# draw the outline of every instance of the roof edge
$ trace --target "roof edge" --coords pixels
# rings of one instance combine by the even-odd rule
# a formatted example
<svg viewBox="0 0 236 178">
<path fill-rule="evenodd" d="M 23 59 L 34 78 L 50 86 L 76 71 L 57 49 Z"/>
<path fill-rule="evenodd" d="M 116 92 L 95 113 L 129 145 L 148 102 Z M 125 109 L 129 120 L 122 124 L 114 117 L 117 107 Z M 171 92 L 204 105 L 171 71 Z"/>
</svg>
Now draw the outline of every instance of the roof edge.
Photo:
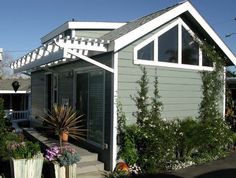
<svg viewBox="0 0 236 178">
<path fill-rule="evenodd" d="M 111 30 L 116 29 L 126 24 L 127 23 L 117 22 L 82 22 L 68 21 L 53 30 L 41 38 L 41 43 L 44 43 L 55 37 L 59 35 L 66 30 L 71 29 L 90 29 L 107 30 Z"/>
<path fill-rule="evenodd" d="M 150 32 L 156 28 L 157 28 L 171 20 L 182 14 L 186 12 L 189 12 L 196 20 L 199 24 L 209 35 L 212 39 L 221 49 L 225 54 L 232 62 L 235 66 L 236 64 L 236 58 L 232 51 L 229 48 L 213 29 L 195 8 L 192 4 L 192 3 L 188 1 L 184 1 L 184 2 L 179 3 L 179 5 L 152 20 L 122 36 L 114 40 L 114 49 L 113 47 L 114 52 L 116 52 L 128 45 L 134 41 Z"/>
</svg>

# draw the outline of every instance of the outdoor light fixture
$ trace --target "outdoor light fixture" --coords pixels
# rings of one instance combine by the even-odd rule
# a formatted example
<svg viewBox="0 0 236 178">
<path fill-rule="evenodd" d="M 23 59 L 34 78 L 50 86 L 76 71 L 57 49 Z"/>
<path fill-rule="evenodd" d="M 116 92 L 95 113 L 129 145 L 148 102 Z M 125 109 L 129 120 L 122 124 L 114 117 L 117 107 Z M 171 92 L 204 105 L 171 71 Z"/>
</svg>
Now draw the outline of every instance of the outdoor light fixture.
<svg viewBox="0 0 236 178">
<path fill-rule="evenodd" d="M 12 81 L 12 86 L 15 92 L 17 92 L 17 91 L 20 86 L 19 82 L 18 81 L 14 81 L 13 83 Z"/>
</svg>

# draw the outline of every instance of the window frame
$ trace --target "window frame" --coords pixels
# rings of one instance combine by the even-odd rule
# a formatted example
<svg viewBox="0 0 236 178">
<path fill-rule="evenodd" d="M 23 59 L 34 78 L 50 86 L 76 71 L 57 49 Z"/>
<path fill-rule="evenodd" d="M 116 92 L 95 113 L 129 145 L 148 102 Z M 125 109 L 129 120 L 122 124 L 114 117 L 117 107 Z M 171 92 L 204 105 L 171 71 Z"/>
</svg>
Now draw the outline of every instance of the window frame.
<svg viewBox="0 0 236 178">
<path fill-rule="evenodd" d="M 194 39 L 195 35 L 194 33 L 190 28 L 181 18 L 177 18 L 165 27 L 161 29 L 153 35 L 145 40 L 134 47 L 134 64 L 140 65 L 145 65 L 158 66 L 176 68 L 190 69 L 195 70 L 203 70 L 212 71 L 213 67 L 205 66 L 201 65 L 203 64 L 202 57 L 202 51 L 200 47 L 199 48 L 199 64 L 197 65 L 186 64 L 182 64 L 182 28 L 185 28 Z M 174 63 L 159 61 L 158 58 L 158 41 L 159 36 L 160 36 L 168 31 L 175 26 L 178 26 L 178 63 Z M 154 58 L 155 59 L 151 60 L 138 59 L 138 50 L 139 50 L 148 44 L 153 41 L 154 41 Z"/>
</svg>

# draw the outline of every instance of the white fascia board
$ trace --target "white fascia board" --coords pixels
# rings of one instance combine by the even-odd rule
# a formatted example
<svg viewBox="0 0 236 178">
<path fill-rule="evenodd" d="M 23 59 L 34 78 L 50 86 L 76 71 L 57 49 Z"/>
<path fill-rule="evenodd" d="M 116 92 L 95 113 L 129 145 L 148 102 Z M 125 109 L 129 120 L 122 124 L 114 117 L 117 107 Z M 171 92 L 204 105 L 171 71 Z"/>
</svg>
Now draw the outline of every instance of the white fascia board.
<svg viewBox="0 0 236 178">
<path fill-rule="evenodd" d="M 188 6 L 188 10 L 190 13 L 198 22 L 202 27 L 210 36 L 214 41 L 221 49 L 227 56 L 232 62 L 235 66 L 236 64 L 236 58 L 234 54 L 231 51 L 221 39 L 217 34 L 211 27 L 198 12 L 189 2 Z"/>
<path fill-rule="evenodd" d="M 112 29 L 110 30 L 116 29 L 126 24 L 127 23 L 109 22 L 66 22 L 60 26 L 43 37 L 41 39 L 41 43 L 44 43 L 50 40 L 59 35 L 65 31 L 69 29 L 94 29 L 103 30 L 107 30 Z"/>
<path fill-rule="evenodd" d="M 169 11 L 150 21 L 145 24 L 126 34 L 115 40 L 114 51 L 115 52 L 116 52 L 127 45 L 134 41 L 150 32 L 168 22 L 174 18 L 187 11 L 188 6 L 189 2 L 186 2 Z"/>
<path fill-rule="evenodd" d="M 20 91 L 15 92 L 14 90 L 0 90 L 0 94 L 26 94 L 30 92 L 27 91 L 22 91 L 24 90 Z"/>
<path fill-rule="evenodd" d="M 108 29 L 106 30 L 112 29 L 110 30 L 115 29 L 116 29 L 126 24 L 127 23 L 123 23 L 107 22 L 69 22 L 69 29 L 100 29 L 104 30 Z"/>
<path fill-rule="evenodd" d="M 233 63 L 235 66 L 236 64 L 236 58 L 235 56 L 225 44 L 211 27 L 204 19 L 199 13 L 192 5 L 190 2 L 187 1 L 182 4 L 174 8 L 154 19 L 147 23 L 115 40 L 114 45 L 114 52 L 116 52 L 132 42 L 145 35 L 146 34 L 159 27 L 178 16 L 187 11 L 191 14 L 202 27 L 209 35 L 214 41 L 221 49 Z"/>
<path fill-rule="evenodd" d="M 41 57 L 43 58 L 36 59 L 36 60 L 16 69 L 14 69 L 14 73 L 17 73 L 25 71 L 32 69 L 36 67 L 41 67 L 39 66 L 43 65 L 59 60 L 64 58 L 65 57 L 65 53 L 63 49 L 61 49 L 57 51 L 49 54 L 49 55 Z"/>
<path fill-rule="evenodd" d="M 42 44 L 54 38 L 54 37 L 59 35 L 63 32 L 68 29 L 69 25 L 69 22 L 67 22 L 63 24 L 47 34 L 41 38 L 41 42 Z"/>
</svg>

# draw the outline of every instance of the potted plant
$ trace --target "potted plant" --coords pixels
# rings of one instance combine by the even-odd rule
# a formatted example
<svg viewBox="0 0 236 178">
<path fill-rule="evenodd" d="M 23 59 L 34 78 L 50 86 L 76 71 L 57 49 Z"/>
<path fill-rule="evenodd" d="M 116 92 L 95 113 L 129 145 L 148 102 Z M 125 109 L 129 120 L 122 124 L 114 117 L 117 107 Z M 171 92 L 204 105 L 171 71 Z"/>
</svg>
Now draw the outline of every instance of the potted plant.
<svg viewBox="0 0 236 178">
<path fill-rule="evenodd" d="M 6 145 L 8 157 L 10 158 L 11 171 L 12 177 L 17 178 L 33 178 L 31 177 L 37 178 L 41 178 L 43 162 L 44 159 L 40 149 L 40 147 L 38 143 L 34 143 L 30 141 L 23 141 L 15 140 L 17 141 L 12 140 L 8 142 L 7 141 Z"/>
<path fill-rule="evenodd" d="M 80 158 L 79 154 L 76 150 L 69 146 L 66 146 L 62 148 L 64 149 L 60 149 L 60 147 L 55 145 L 56 146 L 51 147 L 48 149 L 46 149 L 46 153 L 45 156 L 47 160 L 53 163 L 54 174 L 50 175 L 50 177 L 61 178 L 76 178 L 76 163 L 79 162 Z"/>
<path fill-rule="evenodd" d="M 49 129 L 50 130 L 51 130 L 59 136 L 60 147 L 62 150 L 63 134 L 66 134 L 68 137 L 68 135 L 73 138 L 76 139 L 84 139 L 83 137 L 86 130 L 87 129 L 83 129 L 83 126 L 79 124 L 81 124 L 83 120 L 81 119 L 83 115 L 78 115 L 78 113 L 72 109 L 73 108 L 69 106 L 67 107 L 63 105 L 62 106 L 55 104 L 54 104 L 51 112 L 46 113 L 46 116 L 41 118 Z"/>
</svg>

